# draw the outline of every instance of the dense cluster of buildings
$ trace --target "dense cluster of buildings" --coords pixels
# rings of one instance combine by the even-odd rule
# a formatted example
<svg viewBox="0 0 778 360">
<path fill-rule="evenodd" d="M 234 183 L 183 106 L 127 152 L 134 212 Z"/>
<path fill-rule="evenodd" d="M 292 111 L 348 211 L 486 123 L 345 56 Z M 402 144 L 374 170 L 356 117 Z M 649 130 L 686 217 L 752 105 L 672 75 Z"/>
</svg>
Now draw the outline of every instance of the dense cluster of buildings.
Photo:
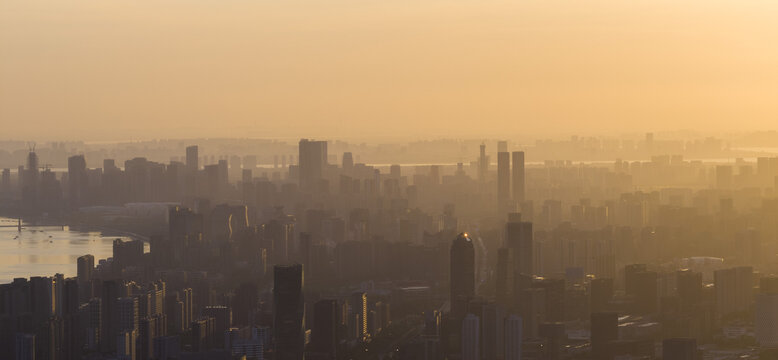
<svg viewBox="0 0 778 360">
<path fill-rule="evenodd" d="M 69 156 L 67 172 L 52 169 L 31 150 L 24 165 L 2 173 L 2 208 L 29 222 L 91 223 L 105 227 L 132 226 L 149 238 L 149 253 L 140 239 L 114 241 L 112 258 L 79 257 L 76 276 L 31 277 L 0 285 L 0 352 L 16 359 L 362 359 L 463 360 L 572 359 L 770 359 L 778 350 L 778 278 L 777 237 L 778 203 L 776 158 L 716 163 L 684 160 L 682 156 L 654 155 L 649 160 L 583 164 L 566 161 L 525 162 L 525 152 L 498 141 L 493 155 L 485 144 L 472 162 L 455 164 L 371 165 L 358 162 L 358 153 L 329 154 L 328 142 L 302 139 L 295 157 L 283 155 L 273 168 L 257 167 L 255 154 L 230 155 L 207 161 L 195 144 L 167 164 L 134 157 L 120 166 L 112 159 L 102 159 L 103 168 L 90 168 L 84 155 Z M 667 147 L 647 138 L 640 151 Z M 136 215 L 115 216 L 114 208 L 135 208 Z M 137 225 L 148 222 L 165 223 L 162 229 Z M 149 212 L 151 203 L 166 211 Z"/>
</svg>

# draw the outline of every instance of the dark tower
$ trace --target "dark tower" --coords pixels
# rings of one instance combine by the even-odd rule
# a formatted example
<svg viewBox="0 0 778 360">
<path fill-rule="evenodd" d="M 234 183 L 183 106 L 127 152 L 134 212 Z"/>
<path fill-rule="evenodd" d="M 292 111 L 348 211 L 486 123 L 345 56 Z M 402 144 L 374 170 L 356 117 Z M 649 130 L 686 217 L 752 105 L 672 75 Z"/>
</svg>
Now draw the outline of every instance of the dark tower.
<svg viewBox="0 0 778 360">
<path fill-rule="evenodd" d="M 513 193 L 513 197 L 514 201 L 520 204 L 525 201 L 525 157 L 523 151 L 516 151 L 512 153 L 512 171 Z"/>
<path fill-rule="evenodd" d="M 618 314 L 614 312 L 597 312 L 591 314 L 591 326 L 590 330 L 591 336 L 591 351 L 592 359 L 606 359 L 610 351 L 609 343 L 618 339 Z"/>
<path fill-rule="evenodd" d="M 507 210 L 510 203 L 510 153 L 506 152 L 499 152 L 497 157 L 498 161 L 497 168 L 497 203 L 499 212 L 503 212 Z"/>
<path fill-rule="evenodd" d="M 304 312 L 303 289 L 303 267 L 299 264 L 292 265 L 275 265 L 274 270 L 274 285 L 273 289 L 274 307 L 274 318 L 275 358 L 279 360 L 302 360 L 304 356 Z"/>
<path fill-rule="evenodd" d="M 529 276 L 533 275 L 533 231 L 531 222 L 521 222 L 521 214 L 517 213 L 510 213 L 506 224 L 505 233 L 505 246 L 512 249 L 514 254 L 514 264 L 516 272 L 520 274 Z"/>
<path fill-rule="evenodd" d="M 473 244 L 467 233 L 460 233 L 453 242 L 451 247 L 450 266 L 450 295 L 452 314 L 455 316 L 464 316 L 466 311 L 468 300 L 475 296 L 475 252 Z"/>
</svg>

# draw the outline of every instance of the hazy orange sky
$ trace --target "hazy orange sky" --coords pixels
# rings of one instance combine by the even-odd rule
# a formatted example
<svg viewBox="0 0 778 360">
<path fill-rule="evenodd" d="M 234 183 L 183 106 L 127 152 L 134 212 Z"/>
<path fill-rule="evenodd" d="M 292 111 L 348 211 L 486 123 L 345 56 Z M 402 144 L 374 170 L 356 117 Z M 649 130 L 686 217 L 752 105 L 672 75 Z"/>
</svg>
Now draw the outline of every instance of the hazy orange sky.
<svg viewBox="0 0 778 360">
<path fill-rule="evenodd" d="M 154 0 L 65 0 L 2 0 L 0 10 L 0 139 L 109 139 L 114 140 L 205 136 L 342 138 L 409 135 L 413 137 L 496 136 L 582 132 L 591 133 L 687 129 L 718 131 L 777 128 L 778 110 L 778 7 L 774 1 L 694 1 L 414 0 Z"/>
</svg>

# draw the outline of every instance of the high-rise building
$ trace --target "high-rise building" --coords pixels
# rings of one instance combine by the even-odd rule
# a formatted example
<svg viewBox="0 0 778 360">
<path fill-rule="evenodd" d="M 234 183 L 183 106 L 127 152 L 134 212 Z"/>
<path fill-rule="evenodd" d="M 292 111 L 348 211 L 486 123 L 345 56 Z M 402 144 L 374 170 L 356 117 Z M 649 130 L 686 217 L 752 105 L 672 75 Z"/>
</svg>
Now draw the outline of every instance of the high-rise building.
<svg viewBox="0 0 778 360">
<path fill-rule="evenodd" d="M 482 182 L 486 182 L 486 175 L 489 169 L 489 158 L 486 154 L 486 145 L 481 143 L 480 147 L 480 151 L 478 163 L 478 179 Z"/>
<path fill-rule="evenodd" d="M 590 330 L 591 336 L 591 349 L 592 359 L 606 359 L 610 352 L 609 347 L 609 343 L 618 339 L 618 314 L 613 312 L 599 312 L 591 314 L 591 326 Z"/>
<path fill-rule="evenodd" d="M 196 172 L 199 168 L 199 150 L 197 145 L 194 145 L 186 147 L 186 166 L 188 170 L 192 173 Z"/>
<path fill-rule="evenodd" d="M 510 202 L 510 162 L 510 153 L 506 152 L 499 152 L 497 157 L 498 161 L 497 168 L 497 202 L 499 213 L 508 210 Z"/>
<path fill-rule="evenodd" d="M 456 317 L 464 316 L 468 300 L 475 296 L 475 252 L 473 243 L 467 233 L 461 233 L 455 239 L 452 244 L 450 252 L 450 297 L 452 314 Z"/>
<path fill-rule="evenodd" d="M 526 200 L 525 195 L 525 159 L 523 151 L 516 151 L 512 153 L 512 170 L 513 198 L 515 202 L 522 204 Z"/>
<path fill-rule="evenodd" d="M 778 286 L 769 286 L 778 284 L 777 278 L 767 278 L 760 282 L 760 292 L 756 295 L 755 314 L 755 335 L 757 343 L 764 348 L 773 348 L 778 347 Z"/>
<path fill-rule="evenodd" d="M 76 155 L 68 158 L 68 198 L 71 207 L 76 208 L 85 205 L 85 197 L 88 191 L 88 184 L 86 164 L 84 155 Z"/>
<path fill-rule="evenodd" d="M 683 311 L 688 312 L 692 310 L 702 299 L 702 273 L 696 272 L 687 269 L 676 272 L 676 284 L 677 292 L 680 302 Z"/>
<path fill-rule="evenodd" d="M 716 301 L 716 313 L 719 318 L 730 314 L 747 310 L 751 306 L 753 299 L 753 268 L 749 267 L 738 267 L 714 271 L 714 286 Z"/>
<path fill-rule="evenodd" d="M 514 278 L 513 249 L 507 248 L 499 248 L 497 254 L 497 259 L 495 281 L 495 288 L 496 292 L 495 296 L 498 303 L 502 304 L 507 307 L 512 306 L 512 302 L 514 294 Z"/>
<path fill-rule="evenodd" d="M 94 269 L 94 255 L 88 254 L 78 257 L 77 262 L 77 278 L 80 283 L 85 283 L 92 280 L 92 273 Z"/>
<path fill-rule="evenodd" d="M 497 145 L 498 151 L 499 152 L 508 152 L 508 142 L 506 141 L 498 141 Z"/>
<path fill-rule="evenodd" d="M 499 304 L 491 302 L 483 305 L 480 313 L 481 337 L 480 335 L 481 358 L 485 360 L 490 359 L 503 359 L 505 346 L 504 344 L 505 338 L 504 332 L 505 328 L 505 309 Z"/>
<path fill-rule="evenodd" d="M 313 314 L 313 319 L 311 339 L 311 352 L 315 353 L 318 358 L 329 359 L 336 359 L 338 319 L 337 312 L 337 301 L 330 299 L 318 300 L 314 305 Z"/>
<path fill-rule="evenodd" d="M 505 320 L 505 326 L 504 331 L 505 341 L 504 360 L 521 360 L 522 350 L 522 327 L 523 329 L 522 319 L 516 315 L 510 315 Z"/>
<path fill-rule="evenodd" d="M 635 294 L 635 312 L 641 314 L 649 314 L 657 311 L 659 298 L 658 295 L 658 273 L 651 271 L 647 271 L 643 272 L 634 273 L 634 279 L 637 288 Z"/>
<path fill-rule="evenodd" d="M 351 311 L 351 317 L 350 324 L 354 324 L 354 335 L 358 341 L 366 341 L 369 335 L 367 326 L 368 318 L 367 297 L 365 292 L 357 292 L 352 294 L 350 299 Z"/>
<path fill-rule="evenodd" d="M 134 331 L 138 330 L 139 318 L 139 308 L 138 299 L 134 297 L 122 297 L 117 300 L 118 312 L 119 331 Z"/>
<path fill-rule="evenodd" d="M 275 265 L 274 272 L 273 299 L 274 319 L 275 358 L 279 360 L 302 360 L 304 355 L 304 313 L 303 290 L 303 269 L 301 264 L 293 265 Z"/>
<path fill-rule="evenodd" d="M 525 222 L 521 221 L 521 213 L 510 213 L 506 224 L 505 233 L 505 246 L 509 248 L 513 249 L 514 259 L 514 268 L 517 274 L 529 275 L 530 276 L 534 274 L 533 234 L 532 226 L 532 222 Z"/>
<path fill-rule="evenodd" d="M 600 312 L 607 311 L 609 303 L 614 295 L 614 284 L 613 279 L 605 278 L 593 279 L 590 283 L 590 308 L 591 312 Z"/>
<path fill-rule="evenodd" d="M 299 181 L 300 189 L 304 191 L 316 191 L 320 182 L 323 178 L 324 174 L 324 170 L 327 164 L 327 141 L 317 141 L 305 139 L 301 139 L 299 143 Z"/>
<path fill-rule="evenodd" d="M 473 314 L 467 314 L 464 318 L 462 323 L 461 338 L 461 360 L 480 360 L 480 325 L 479 318 Z"/>
</svg>

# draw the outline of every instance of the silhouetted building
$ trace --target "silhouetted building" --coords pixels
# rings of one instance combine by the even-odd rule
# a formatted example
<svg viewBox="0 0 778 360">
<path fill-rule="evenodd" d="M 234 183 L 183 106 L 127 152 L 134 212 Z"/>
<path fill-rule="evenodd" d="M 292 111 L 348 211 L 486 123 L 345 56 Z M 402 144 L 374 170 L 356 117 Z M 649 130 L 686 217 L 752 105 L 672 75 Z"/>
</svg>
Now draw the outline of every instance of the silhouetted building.
<svg viewBox="0 0 778 360">
<path fill-rule="evenodd" d="M 299 360 L 304 358 L 304 314 L 303 291 L 303 270 L 302 265 L 296 264 L 294 265 L 275 265 L 274 270 L 273 304 L 274 314 L 273 327 L 274 331 L 275 347 L 274 351 L 277 360 Z"/>
<path fill-rule="evenodd" d="M 516 151 L 512 153 L 512 187 L 514 201 L 521 205 L 526 200 L 525 191 L 525 159 L 523 151 Z"/>
<path fill-rule="evenodd" d="M 316 141 L 305 139 L 301 139 L 299 143 L 299 182 L 301 190 L 309 192 L 318 190 L 320 182 L 323 178 L 325 168 L 327 164 L 327 141 Z"/>
<path fill-rule="evenodd" d="M 464 316 L 468 300 L 475 296 L 475 252 L 473 242 L 466 233 L 460 233 L 452 243 L 450 254 L 450 293 L 451 309 L 453 317 L 459 317 Z"/>
<path fill-rule="evenodd" d="M 591 313 L 591 347 L 592 359 L 607 359 L 610 353 L 609 343 L 618 339 L 618 314 L 610 312 Z"/>
</svg>

